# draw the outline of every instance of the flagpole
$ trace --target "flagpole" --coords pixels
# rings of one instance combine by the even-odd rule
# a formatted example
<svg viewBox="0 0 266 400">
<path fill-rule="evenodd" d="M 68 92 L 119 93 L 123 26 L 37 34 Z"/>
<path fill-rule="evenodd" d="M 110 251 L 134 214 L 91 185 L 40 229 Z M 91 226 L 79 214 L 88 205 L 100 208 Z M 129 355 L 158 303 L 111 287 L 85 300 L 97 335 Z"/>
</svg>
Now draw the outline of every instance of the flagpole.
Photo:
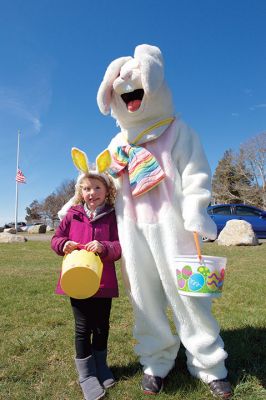
<svg viewBox="0 0 266 400">
<path fill-rule="evenodd" d="M 18 207 L 18 183 L 16 179 L 16 194 L 15 211 L 15 228 L 17 234 L 17 225 Z M 18 131 L 17 151 L 17 159 L 16 172 L 16 176 L 18 171 L 19 165 L 19 153 L 20 135 L 20 131 Z"/>
</svg>

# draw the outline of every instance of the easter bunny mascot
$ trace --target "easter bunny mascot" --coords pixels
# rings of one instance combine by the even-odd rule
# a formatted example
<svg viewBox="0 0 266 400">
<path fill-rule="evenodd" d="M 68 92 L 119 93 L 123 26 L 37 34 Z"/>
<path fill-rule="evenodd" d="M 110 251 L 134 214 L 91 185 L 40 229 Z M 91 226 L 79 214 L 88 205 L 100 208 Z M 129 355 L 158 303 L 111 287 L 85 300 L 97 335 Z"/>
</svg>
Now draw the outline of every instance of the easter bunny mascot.
<svg viewBox="0 0 266 400">
<path fill-rule="evenodd" d="M 137 341 L 135 349 L 140 358 L 144 373 L 142 383 L 142 390 L 148 394 L 157 394 L 162 390 L 163 380 L 173 367 L 181 341 L 186 349 L 187 367 L 191 374 L 208 384 L 213 394 L 221 398 L 230 398 L 231 390 L 224 361 L 227 357 L 222 340 L 219 334 L 220 329 L 211 312 L 211 301 L 207 298 L 183 296 L 178 295 L 175 261 L 175 256 L 196 254 L 193 232 L 212 238 L 216 238 L 216 227 L 205 210 L 210 201 L 211 193 L 210 169 L 198 137 L 179 117 L 175 116 L 171 93 L 165 82 L 163 58 L 159 48 L 144 44 L 136 47 L 134 57 L 122 57 L 115 60 L 108 67 L 98 92 L 97 101 L 101 112 L 106 115 L 111 112 L 121 130 L 111 141 L 108 147 L 96 158 L 98 171 L 102 172 L 106 169 L 114 177 L 117 188 L 116 211 L 120 243 L 122 248 L 123 274 L 133 306 L 135 319 L 134 336 Z M 166 312 L 168 306 L 172 308 L 177 335 L 171 332 Z"/>
<path fill-rule="evenodd" d="M 227 380 L 227 371 L 224 364 L 227 354 L 223 348 L 223 342 L 219 334 L 219 327 L 211 312 L 211 301 L 207 298 L 180 296 L 177 291 L 176 269 L 173 261 L 175 256 L 196 254 L 193 232 L 212 238 L 216 238 L 216 226 L 206 212 L 211 196 L 210 190 L 211 186 L 209 166 L 197 135 L 175 115 L 171 94 L 165 82 L 163 59 L 159 48 L 144 44 L 136 47 L 134 57 L 122 57 L 115 60 L 108 67 L 98 92 L 97 101 L 101 112 L 106 115 L 110 112 L 122 130 L 112 140 L 108 148 L 98 156 L 97 163 L 99 171 L 107 170 L 115 177 L 118 190 L 116 205 L 119 235 L 122 248 L 124 274 L 128 283 L 135 316 L 134 336 L 137 341 L 136 350 L 144 370 L 142 385 L 144 392 L 154 394 L 159 393 L 163 385 L 163 379 L 173 367 L 181 341 L 186 348 L 187 366 L 191 374 L 209 384 L 211 391 L 220 398 L 229 398 L 231 394 L 230 384 Z M 177 336 L 172 334 L 166 315 L 166 308 L 169 304 L 173 311 Z"/>
</svg>

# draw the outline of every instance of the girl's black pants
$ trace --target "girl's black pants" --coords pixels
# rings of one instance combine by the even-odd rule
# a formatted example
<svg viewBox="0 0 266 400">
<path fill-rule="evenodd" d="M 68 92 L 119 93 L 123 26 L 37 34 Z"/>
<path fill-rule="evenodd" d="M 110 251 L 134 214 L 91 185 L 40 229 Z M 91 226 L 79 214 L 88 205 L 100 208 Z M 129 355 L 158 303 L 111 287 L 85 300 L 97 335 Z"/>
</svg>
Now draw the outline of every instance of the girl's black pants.
<svg viewBox="0 0 266 400">
<path fill-rule="evenodd" d="M 71 298 L 70 299 L 75 321 L 75 338 L 76 358 L 80 359 L 85 358 L 92 354 L 92 349 L 99 351 L 107 349 L 107 345 L 109 332 L 109 323 L 112 300 L 112 298 L 101 298 L 91 297 L 93 298 L 83 299 L 82 300 Z"/>
</svg>

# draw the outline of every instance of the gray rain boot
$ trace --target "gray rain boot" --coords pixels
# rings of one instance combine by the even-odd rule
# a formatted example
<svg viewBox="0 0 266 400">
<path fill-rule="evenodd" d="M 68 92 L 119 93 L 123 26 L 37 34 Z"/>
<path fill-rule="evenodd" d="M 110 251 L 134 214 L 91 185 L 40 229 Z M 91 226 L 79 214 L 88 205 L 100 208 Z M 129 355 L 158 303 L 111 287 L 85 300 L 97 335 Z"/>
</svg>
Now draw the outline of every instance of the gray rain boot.
<svg viewBox="0 0 266 400">
<path fill-rule="evenodd" d="M 105 389 L 109 388 L 115 384 L 115 380 L 113 375 L 107 364 L 106 359 L 107 361 L 107 349 L 100 351 L 93 350 L 93 354 L 95 359 L 96 365 L 97 376 L 100 382 L 103 386 Z"/>
<path fill-rule="evenodd" d="M 101 398 L 105 395 L 105 391 L 99 382 L 96 376 L 96 367 L 94 357 L 91 355 L 86 358 L 82 359 L 75 359 L 76 366 L 79 376 L 79 380 L 84 396 L 85 400 L 96 400 Z"/>
</svg>

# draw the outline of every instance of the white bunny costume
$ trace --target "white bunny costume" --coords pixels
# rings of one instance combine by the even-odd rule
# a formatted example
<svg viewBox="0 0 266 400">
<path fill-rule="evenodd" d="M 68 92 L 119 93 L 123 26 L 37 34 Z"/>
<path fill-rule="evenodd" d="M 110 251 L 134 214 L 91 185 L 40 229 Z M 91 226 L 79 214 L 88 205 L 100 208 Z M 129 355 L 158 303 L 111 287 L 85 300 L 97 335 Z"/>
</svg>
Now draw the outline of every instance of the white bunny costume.
<svg viewBox="0 0 266 400">
<path fill-rule="evenodd" d="M 108 67 L 99 89 L 97 99 L 102 114 L 108 114 L 110 110 L 122 130 L 113 139 L 108 148 L 109 152 L 104 151 L 97 159 L 98 171 L 103 171 L 109 162 L 105 158 L 111 153 L 112 167 L 117 149 L 131 148 L 132 143 L 137 146 L 134 150 L 148 152 L 156 161 L 161 174 L 155 185 L 149 190 L 133 194 L 129 165 L 119 172 L 118 177 L 115 181 L 118 190 L 117 194 L 116 211 L 120 242 L 122 247 L 124 277 L 127 282 L 135 314 L 134 336 L 138 343 L 135 348 L 146 374 L 164 378 L 173 367 L 181 341 L 186 348 L 187 364 L 190 373 L 208 383 L 214 380 L 224 378 L 228 375 L 224 364 L 227 354 L 223 348 L 223 342 L 219 335 L 219 327 L 211 312 L 211 301 L 207 298 L 180 296 L 177 291 L 177 282 L 174 256 L 196 254 L 193 231 L 212 238 L 216 238 L 216 226 L 205 211 L 210 199 L 210 169 L 197 135 L 177 117 L 175 117 L 171 94 L 165 82 L 162 54 L 157 47 L 146 45 L 136 46 L 134 57 L 122 57 L 112 62 Z M 166 314 L 166 308 L 170 305 L 173 312 L 177 335 L 172 334 Z M 145 184 L 151 181 L 145 178 Z"/>
<path fill-rule="evenodd" d="M 165 83 L 162 54 L 157 47 L 146 45 L 136 46 L 134 57 L 122 57 L 112 62 L 108 67 L 98 92 L 97 101 L 102 114 L 108 114 L 110 110 L 122 130 L 111 142 L 108 148 L 112 156 L 118 147 L 134 143 L 146 149 L 156 158 L 165 174 L 165 178 L 154 188 L 137 197 L 132 195 L 128 174 L 126 168 L 117 179 L 118 190 L 116 208 L 120 241 L 122 248 L 126 279 L 130 286 L 130 292 L 135 314 L 135 322 L 134 335 L 138 342 L 135 349 L 143 366 L 146 374 L 165 377 L 173 366 L 181 341 L 186 348 L 187 364 L 190 373 L 208 383 L 216 379 L 222 379 L 228 375 L 224 364 L 227 354 L 223 348 L 223 342 L 219 335 L 219 327 L 211 313 L 211 301 L 207 299 L 181 296 L 177 293 L 176 269 L 173 260 L 176 255 L 196 253 L 192 232 L 196 231 L 211 238 L 216 238 L 216 227 L 205 211 L 210 199 L 210 170 L 199 140 L 195 133 L 177 117 L 170 124 L 168 119 L 175 116 L 170 92 Z M 168 305 L 172 308 L 178 336 L 172 335 L 165 312 Z M 102 164 L 99 156 L 98 167 Z"/>
</svg>

